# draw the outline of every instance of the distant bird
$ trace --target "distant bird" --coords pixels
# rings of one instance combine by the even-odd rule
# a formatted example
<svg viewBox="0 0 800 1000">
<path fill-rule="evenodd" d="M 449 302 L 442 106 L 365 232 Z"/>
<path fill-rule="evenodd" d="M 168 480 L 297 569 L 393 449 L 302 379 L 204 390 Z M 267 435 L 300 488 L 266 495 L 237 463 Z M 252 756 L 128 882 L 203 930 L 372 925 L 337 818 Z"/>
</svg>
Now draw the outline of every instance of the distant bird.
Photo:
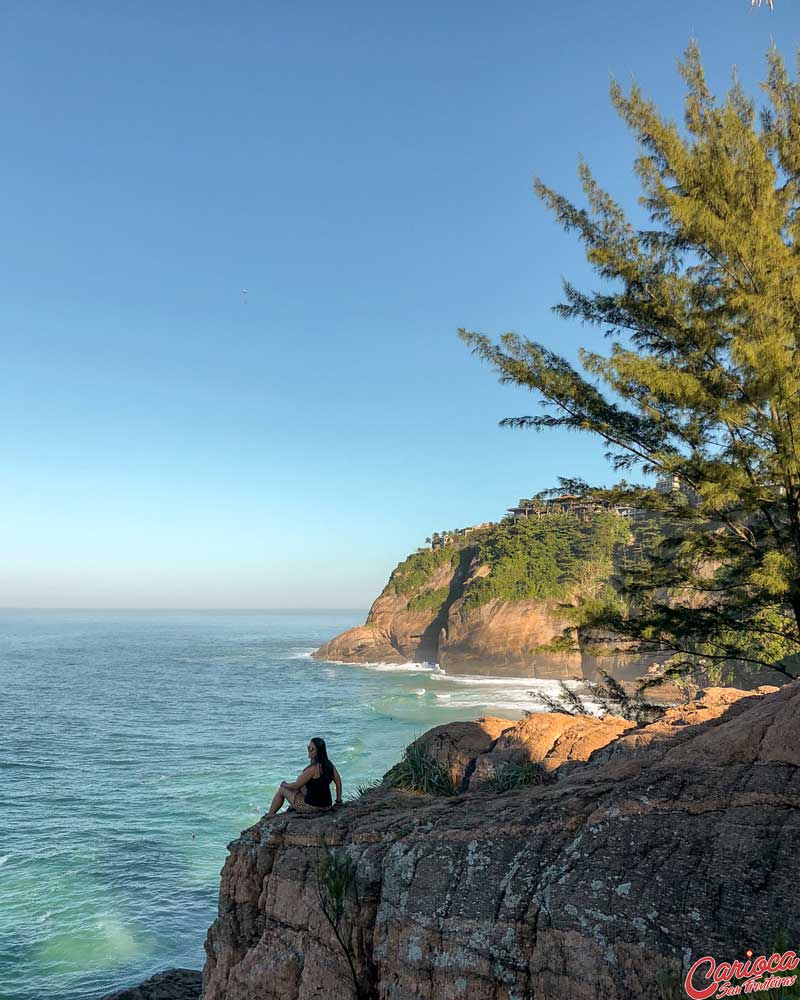
<svg viewBox="0 0 800 1000">
<path fill-rule="evenodd" d="M 242 289 L 242 296 L 243 304 L 247 305 L 247 289 Z"/>
<path fill-rule="evenodd" d="M 751 0 L 751 6 L 756 6 L 761 7 L 762 3 L 762 0 Z M 766 0 L 768 8 L 773 11 L 773 0 Z"/>
</svg>

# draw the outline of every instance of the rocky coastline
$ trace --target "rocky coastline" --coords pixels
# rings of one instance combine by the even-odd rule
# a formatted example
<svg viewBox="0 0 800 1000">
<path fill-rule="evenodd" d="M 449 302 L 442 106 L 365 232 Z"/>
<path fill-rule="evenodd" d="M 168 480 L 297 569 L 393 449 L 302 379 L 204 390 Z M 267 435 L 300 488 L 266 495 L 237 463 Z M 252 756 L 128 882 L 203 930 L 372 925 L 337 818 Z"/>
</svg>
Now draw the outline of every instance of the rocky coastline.
<svg viewBox="0 0 800 1000">
<path fill-rule="evenodd" d="M 770 949 L 778 939 L 800 942 L 800 910 L 793 859 L 800 848 L 800 681 L 780 689 L 708 689 L 647 727 L 624 721 L 541 713 L 517 723 L 492 718 L 440 727 L 425 736 L 426 746 L 453 774 L 459 793 L 442 799 L 380 787 L 330 815 L 263 818 L 233 842 L 222 875 L 218 918 L 208 932 L 203 1000 L 308 1000 L 319 996 L 348 1000 L 354 993 L 342 953 L 321 913 L 314 877 L 320 856 L 329 849 L 345 853 L 357 873 L 347 936 L 365 996 L 388 1000 L 620 1000 L 680 996 L 682 977 L 698 956 L 711 955 L 726 961 Z M 547 781 L 497 795 L 487 781 L 501 763 L 527 757 L 547 769 Z"/>
<path fill-rule="evenodd" d="M 469 600 L 470 588 L 493 572 L 490 564 L 482 560 L 477 547 L 449 548 L 450 558 L 441 560 L 427 571 L 399 576 L 405 563 L 400 563 L 371 607 L 364 623 L 335 636 L 312 654 L 315 659 L 354 664 L 422 662 L 436 663 L 447 673 L 528 677 L 540 679 L 597 679 L 604 668 L 619 680 L 631 680 L 647 671 L 654 664 L 654 657 L 622 652 L 597 657 L 597 637 L 588 630 L 575 630 L 574 650 L 561 652 L 543 649 L 560 637 L 568 625 L 563 606 L 580 593 L 578 586 L 565 598 L 513 599 L 494 598 L 479 604 Z M 608 565 L 588 572 L 581 588 L 590 589 L 602 584 Z M 411 578 L 407 586 L 398 585 Z"/>
<path fill-rule="evenodd" d="M 800 848 L 800 680 L 779 687 L 707 689 L 646 726 L 621 718 L 538 713 L 518 721 L 490 717 L 435 727 L 417 742 L 451 777 L 455 794 L 444 797 L 415 794 L 382 784 L 328 815 L 263 817 L 231 844 L 221 878 L 218 916 L 208 932 L 201 988 L 200 973 L 174 969 L 104 1000 L 346 1000 L 355 994 L 342 951 L 321 913 L 316 874 L 321 857 L 332 850 L 350 859 L 356 877 L 344 927 L 364 996 L 381 1000 L 626 1000 L 682 997 L 684 976 L 701 955 L 740 960 L 746 950 L 768 954 L 782 941 L 800 951 L 800 909 L 793 860 Z M 534 761 L 544 774 L 541 782 L 496 794 L 491 778 L 511 762 Z"/>
</svg>

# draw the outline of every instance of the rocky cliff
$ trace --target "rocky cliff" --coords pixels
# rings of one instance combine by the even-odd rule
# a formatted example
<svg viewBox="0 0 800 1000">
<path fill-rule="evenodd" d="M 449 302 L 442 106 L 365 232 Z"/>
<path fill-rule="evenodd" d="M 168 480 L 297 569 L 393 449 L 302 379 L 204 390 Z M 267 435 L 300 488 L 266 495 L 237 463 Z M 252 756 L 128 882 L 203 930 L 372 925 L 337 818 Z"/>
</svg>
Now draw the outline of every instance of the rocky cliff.
<svg viewBox="0 0 800 1000">
<path fill-rule="evenodd" d="M 800 681 L 781 688 L 744 692 L 712 690 L 646 728 L 624 722 L 541 715 L 506 727 L 496 719 L 429 734 L 430 746 L 476 790 L 440 799 L 379 788 L 331 815 L 264 818 L 232 844 L 222 875 L 219 913 L 206 942 L 204 1000 L 350 1000 L 353 988 L 344 957 L 320 911 L 315 871 L 327 845 L 347 854 L 355 866 L 355 889 L 348 905 L 346 939 L 364 995 L 383 1000 L 629 1000 L 681 996 L 680 979 L 697 956 L 712 955 L 722 962 L 743 958 L 745 949 L 769 955 L 780 935 L 796 950 L 800 939 L 800 904 L 793 862 L 800 847 Z M 497 795 L 472 777 L 527 749 L 529 755 L 549 762 L 550 781 Z"/>
<path fill-rule="evenodd" d="M 460 549 L 433 550 L 426 559 L 411 557 L 395 569 L 388 583 L 371 607 L 365 625 L 351 629 L 336 637 L 313 654 L 315 658 L 348 662 L 438 662 L 440 632 L 446 624 L 448 611 L 463 589 L 464 571 L 462 559 L 469 556 Z M 406 574 L 403 566 L 412 563 Z"/>
<path fill-rule="evenodd" d="M 539 522 L 491 525 L 440 548 L 418 552 L 399 564 L 370 610 L 365 624 L 347 631 L 329 641 L 313 654 L 317 659 L 345 662 L 435 662 L 450 673 L 510 674 L 543 678 L 597 677 L 599 662 L 587 642 L 581 652 L 543 652 L 568 626 L 563 607 L 580 595 L 594 595 L 607 585 L 614 551 L 629 539 L 627 522 L 612 515 L 600 515 L 588 524 L 566 514 Z M 633 655 L 616 657 L 611 667 L 618 678 L 631 678 L 645 671 L 653 659 Z"/>
</svg>

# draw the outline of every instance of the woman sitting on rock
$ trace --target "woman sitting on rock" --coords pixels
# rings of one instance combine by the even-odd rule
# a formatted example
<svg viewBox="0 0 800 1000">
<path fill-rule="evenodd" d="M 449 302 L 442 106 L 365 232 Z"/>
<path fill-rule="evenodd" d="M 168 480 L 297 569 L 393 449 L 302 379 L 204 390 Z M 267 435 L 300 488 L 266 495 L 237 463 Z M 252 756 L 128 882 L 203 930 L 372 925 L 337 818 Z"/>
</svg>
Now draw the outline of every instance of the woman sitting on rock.
<svg viewBox="0 0 800 1000">
<path fill-rule="evenodd" d="M 314 737 L 309 741 L 308 750 L 309 764 L 293 783 L 282 782 L 272 801 L 267 816 L 274 816 L 285 802 L 290 803 L 288 808 L 305 814 L 332 809 L 333 804 L 329 785 L 334 782 L 336 790 L 336 805 L 342 805 L 342 782 L 337 769 L 329 759 L 324 738 Z"/>
</svg>

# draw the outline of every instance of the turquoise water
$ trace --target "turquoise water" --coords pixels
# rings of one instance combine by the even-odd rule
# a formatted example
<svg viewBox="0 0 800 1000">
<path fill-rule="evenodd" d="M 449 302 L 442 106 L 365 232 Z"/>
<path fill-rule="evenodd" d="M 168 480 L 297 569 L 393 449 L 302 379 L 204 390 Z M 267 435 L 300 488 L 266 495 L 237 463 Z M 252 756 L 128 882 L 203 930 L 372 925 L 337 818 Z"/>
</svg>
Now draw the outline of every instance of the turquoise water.
<svg viewBox="0 0 800 1000">
<path fill-rule="evenodd" d="M 517 718 L 533 682 L 524 679 L 448 678 L 419 665 L 359 667 L 319 663 L 308 658 L 311 649 L 364 618 L 364 613 L 0 611 L 0 1000 L 90 1000 L 170 966 L 202 967 L 205 931 L 215 917 L 219 875 L 228 842 L 260 817 L 281 779 L 295 777 L 306 763 L 305 749 L 309 736 L 323 735 L 347 786 L 383 774 L 413 737 L 432 725 L 489 711 Z"/>
</svg>

